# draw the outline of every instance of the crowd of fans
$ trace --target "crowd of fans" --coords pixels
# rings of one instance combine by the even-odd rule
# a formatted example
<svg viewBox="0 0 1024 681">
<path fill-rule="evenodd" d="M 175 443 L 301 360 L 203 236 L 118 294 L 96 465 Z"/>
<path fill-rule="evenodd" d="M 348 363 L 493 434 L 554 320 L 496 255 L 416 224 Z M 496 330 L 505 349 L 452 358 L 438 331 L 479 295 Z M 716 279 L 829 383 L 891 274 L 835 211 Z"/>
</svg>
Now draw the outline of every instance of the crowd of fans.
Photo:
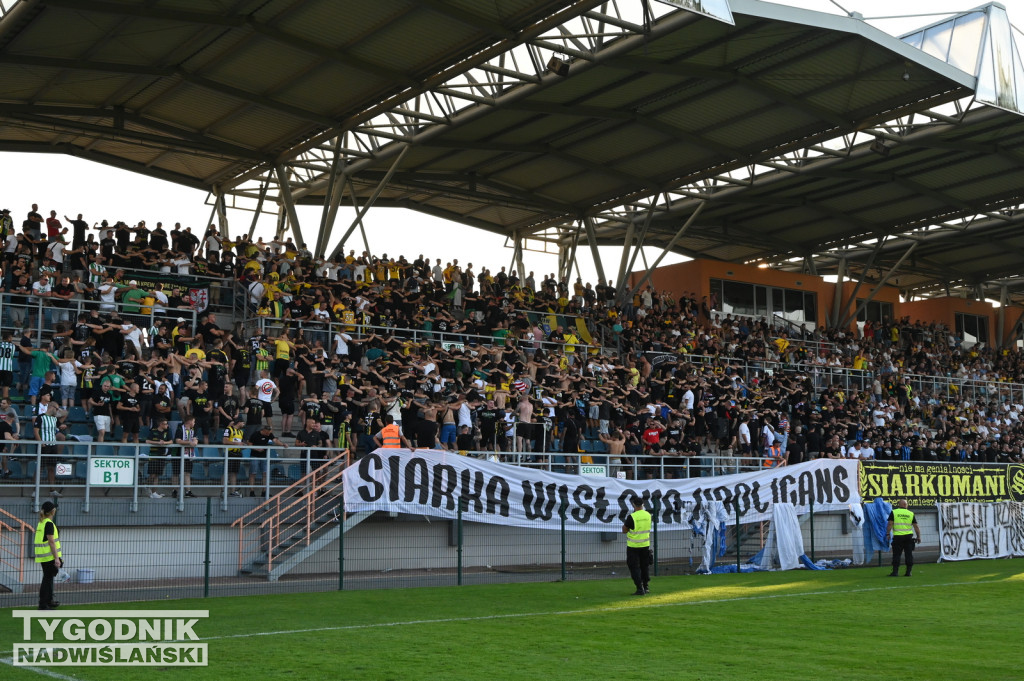
<svg viewBox="0 0 1024 681">
<path fill-rule="evenodd" d="M 625 296 L 615 286 L 490 270 L 452 260 L 345 254 L 320 259 L 289 239 L 224 238 L 212 225 L 199 237 L 190 228 L 100 223 L 91 230 L 80 214 L 65 227 L 53 211 L 45 221 L 34 207 L 18 230 L 6 210 L 0 213 L 5 301 L 43 299 L 54 332 L 36 339 L 26 314 L 5 314 L 0 352 L 0 386 L 4 398 L 26 396 L 36 414 L 31 434 L 14 419 L 0 420 L 0 439 L 36 438 L 54 455 L 70 406 L 80 406 L 94 422 L 93 438 L 149 443 L 156 456 L 181 451 L 189 459 L 203 443 L 233 445 L 230 456 L 241 459 L 241 450 L 331 445 L 358 457 L 376 447 L 385 424 L 397 424 L 410 446 L 547 458 L 570 471 L 595 441 L 616 466 L 644 454 L 640 475 L 700 473 L 703 456 L 731 456 L 755 465 L 784 465 L 816 457 L 948 461 L 1022 461 L 1024 398 L 998 387 L 1024 378 L 1024 361 L 1018 351 L 968 347 L 941 325 L 903 320 L 867 324 L 855 330 L 817 330 L 794 337 L 765 320 L 719 313 L 717 301 L 686 293 L 678 298 L 647 286 Z M 250 306 L 250 321 L 224 328 L 210 310 L 200 315 L 195 328 L 178 313 L 190 303 L 139 287 L 122 269 L 210 275 L 236 282 Z M 948 376 L 951 389 L 916 390 L 913 375 Z M 962 395 L 957 387 L 966 379 L 989 381 L 979 397 Z M 61 307 L 80 298 L 88 310 L 75 319 Z M 148 297 L 157 322 L 132 315 Z M 234 494 L 241 494 L 238 462 L 229 466 Z M 834 381 L 838 369 L 857 380 Z M 253 464 L 249 483 L 264 470 Z M 19 363 L 2 363 L 6 352 Z"/>
</svg>

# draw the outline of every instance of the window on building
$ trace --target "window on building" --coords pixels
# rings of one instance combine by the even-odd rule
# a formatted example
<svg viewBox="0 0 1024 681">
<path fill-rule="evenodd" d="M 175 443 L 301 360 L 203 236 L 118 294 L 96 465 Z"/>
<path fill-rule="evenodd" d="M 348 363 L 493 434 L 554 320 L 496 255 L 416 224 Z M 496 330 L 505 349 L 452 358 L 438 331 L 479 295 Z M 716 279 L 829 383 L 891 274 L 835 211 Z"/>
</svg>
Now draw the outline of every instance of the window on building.
<svg viewBox="0 0 1024 681">
<path fill-rule="evenodd" d="M 988 330 L 989 324 L 989 318 L 985 316 L 960 313 L 955 313 L 955 330 L 958 336 L 963 339 L 963 345 L 966 347 L 972 347 L 978 343 L 983 343 L 988 344 L 989 340 Z"/>
<path fill-rule="evenodd" d="M 864 322 L 869 321 L 876 322 L 880 322 L 893 319 L 893 304 L 888 302 L 872 301 L 867 304 L 862 310 L 861 307 L 865 299 L 857 299 L 857 310 L 859 310 L 857 317 L 857 322 Z"/>
<path fill-rule="evenodd" d="M 807 328 L 813 328 L 817 321 L 816 294 L 800 290 L 788 289 L 713 278 L 710 282 L 711 300 L 714 310 L 726 314 L 782 319 Z"/>
</svg>

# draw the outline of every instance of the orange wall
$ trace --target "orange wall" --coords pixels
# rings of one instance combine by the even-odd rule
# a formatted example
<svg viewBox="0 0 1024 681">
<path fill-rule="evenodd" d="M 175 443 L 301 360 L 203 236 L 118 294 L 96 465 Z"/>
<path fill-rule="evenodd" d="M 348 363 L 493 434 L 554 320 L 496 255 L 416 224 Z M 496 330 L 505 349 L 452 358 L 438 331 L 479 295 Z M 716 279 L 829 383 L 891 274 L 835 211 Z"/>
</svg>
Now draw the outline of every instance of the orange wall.
<svg viewBox="0 0 1024 681">
<path fill-rule="evenodd" d="M 658 291 L 667 290 L 676 298 L 689 294 L 700 300 L 710 294 L 710 279 L 720 279 L 809 291 L 817 293 L 818 325 L 823 325 L 833 309 L 836 286 L 816 276 L 711 260 L 693 260 L 656 269 L 649 283 Z M 998 309 L 987 302 L 954 297 L 945 297 L 900 303 L 898 288 L 886 286 L 872 300 L 892 303 L 894 318 L 909 317 L 911 321 L 942 322 L 951 329 L 955 328 L 955 316 L 957 312 L 989 317 L 989 337 L 995 341 L 998 328 Z M 1006 309 L 1005 334 L 1009 335 L 1023 308 L 1010 306 Z M 845 281 L 842 287 L 844 301 L 848 299 L 856 287 L 856 282 Z M 865 299 L 874 286 L 864 283 L 857 292 L 857 299 Z M 630 282 L 634 287 L 646 273 L 642 272 L 630 273 Z M 855 300 L 846 313 L 852 315 L 856 309 Z"/>
<path fill-rule="evenodd" d="M 711 260 L 694 260 L 659 268 L 655 270 L 650 282 L 656 291 L 668 290 L 677 298 L 689 293 L 694 294 L 698 300 L 710 295 L 710 279 L 720 279 L 813 292 L 817 294 L 817 317 L 819 326 L 825 324 L 826 314 L 831 315 L 837 286 L 816 276 Z M 899 291 L 892 287 L 885 287 L 876 295 L 875 300 L 894 303 L 894 310 L 899 303 Z M 848 299 L 857 283 L 847 281 L 843 286 L 843 300 Z M 870 293 L 872 286 L 863 285 L 858 292 L 858 298 L 863 299 Z M 632 286 L 640 281 L 644 273 L 638 272 L 630 274 Z"/>
<path fill-rule="evenodd" d="M 999 309 L 987 302 L 956 297 L 941 297 L 903 303 L 900 308 L 900 317 L 909 317 L 910 321 L 935 322 L 944 323 L 950 330 L 955 329 L 955 313 L 963 313 L 988 317 L 989 337 L 995 345 L 997 337 Z M 1020 313 L 1019 308 L 1007 308 L 1006 326 L 1005 333 L 1009 332 Z"/>
</svg>

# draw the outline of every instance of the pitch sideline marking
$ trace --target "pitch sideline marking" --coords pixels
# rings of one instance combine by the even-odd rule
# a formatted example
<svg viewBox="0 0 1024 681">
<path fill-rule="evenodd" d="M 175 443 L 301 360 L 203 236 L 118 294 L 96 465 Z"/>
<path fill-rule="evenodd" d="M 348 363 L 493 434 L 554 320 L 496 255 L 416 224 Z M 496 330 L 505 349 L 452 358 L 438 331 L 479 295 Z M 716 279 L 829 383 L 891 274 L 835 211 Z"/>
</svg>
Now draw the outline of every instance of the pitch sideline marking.
<svg viewBox="0 0 1024 681">
<path fill-rule="evenodd" d="M 40 675 L 62 681 L 83 681 L 82 677 L 74 677 L 58 673 L 45 668 L 30 666 L 19 666 L 13 664 L 13 658 L 0 658 L 0 664 L 8 665 L 15 668 L 33 672 Z"/>
<path fill-rule="evenodd" d="M 670 603 L 656 603 L 625 606 L 570 610 L 503 614 L 373 623 L 263 632 L 254 632 L 199 638 L 198 641 L 206 641 L 294 634 L 357 630 L 415 625 L 481 621 L 548 616 L 561 616 L 626 611 L 638 609 L 680 607 L 711 604 L 837 594 L 872 592 L 913 588 L 933 588 L 997 583 L 1004 580 L 982 580 L 974 582 L 961 582 L 861 588 L 855 589 L 805 592 L 788 594 L 774 594 Z"/>
</svg>

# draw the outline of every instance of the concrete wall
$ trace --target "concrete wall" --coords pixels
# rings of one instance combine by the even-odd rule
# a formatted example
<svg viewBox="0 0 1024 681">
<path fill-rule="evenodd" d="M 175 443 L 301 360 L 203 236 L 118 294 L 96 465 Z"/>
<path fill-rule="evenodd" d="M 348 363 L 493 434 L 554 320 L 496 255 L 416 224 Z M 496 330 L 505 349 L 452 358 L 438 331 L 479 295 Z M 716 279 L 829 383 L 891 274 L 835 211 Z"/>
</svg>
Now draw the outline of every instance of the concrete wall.
<svg viewBox="0 0 1024 681">
<path fill-rule="evenodd" d="M 125 583 L 175 579 L 202 580 L 206 527 L 199 525 L 137 527 L 85 526 L 61 530 L 69 570 L 74 577 L 78 568 L 94 569 L 96 581 Z M 345 573 L 382 573 L 396 571 L 453 570 L 457 564 L 457 547 L 450 544 L 450 521 L 415 518 L 390 518 L 381 513 L 353 528 L 345 537 Z M 486 566 L 528 568 L 535 565 L 559 565 L 561 553 L 560 532 L 467 523 L 463 527 L 464 546 L 463 565 L 467 568 Z M 566 539 L 567 561 L 571 563 L 614 563 L 624 560 L 625 540 L 620 534 L 611 541 L 602 541 L 602 533 L 569 532 Z M 854 538 L 849 524 L 844 527 L 842 514 L 819 514 L 814 517 L 815 545 L 818 557 L 851 557 Z M 222 523 L 211 528 L 211 577 L 236 577 L 238 565 L 238 533 Z M 698 558 L 700 549 L 687 530 L 659 534 L 659 560 Z M 335 540 L 293 571 L 293 575 L 337 573 L 338 547 Z M 937 513 L 925 510 L 918 513 L 924 541 L 921 548 L 932 555 L 938 548 Z M 803 523 L 805 549 L 810 554 L 810 523 Z M 35 582 L 38 570 L 30 561 L 25 572 Z M 756 537 L 744 541 L 745 546 L 754 546 Z"/>
</svg>

